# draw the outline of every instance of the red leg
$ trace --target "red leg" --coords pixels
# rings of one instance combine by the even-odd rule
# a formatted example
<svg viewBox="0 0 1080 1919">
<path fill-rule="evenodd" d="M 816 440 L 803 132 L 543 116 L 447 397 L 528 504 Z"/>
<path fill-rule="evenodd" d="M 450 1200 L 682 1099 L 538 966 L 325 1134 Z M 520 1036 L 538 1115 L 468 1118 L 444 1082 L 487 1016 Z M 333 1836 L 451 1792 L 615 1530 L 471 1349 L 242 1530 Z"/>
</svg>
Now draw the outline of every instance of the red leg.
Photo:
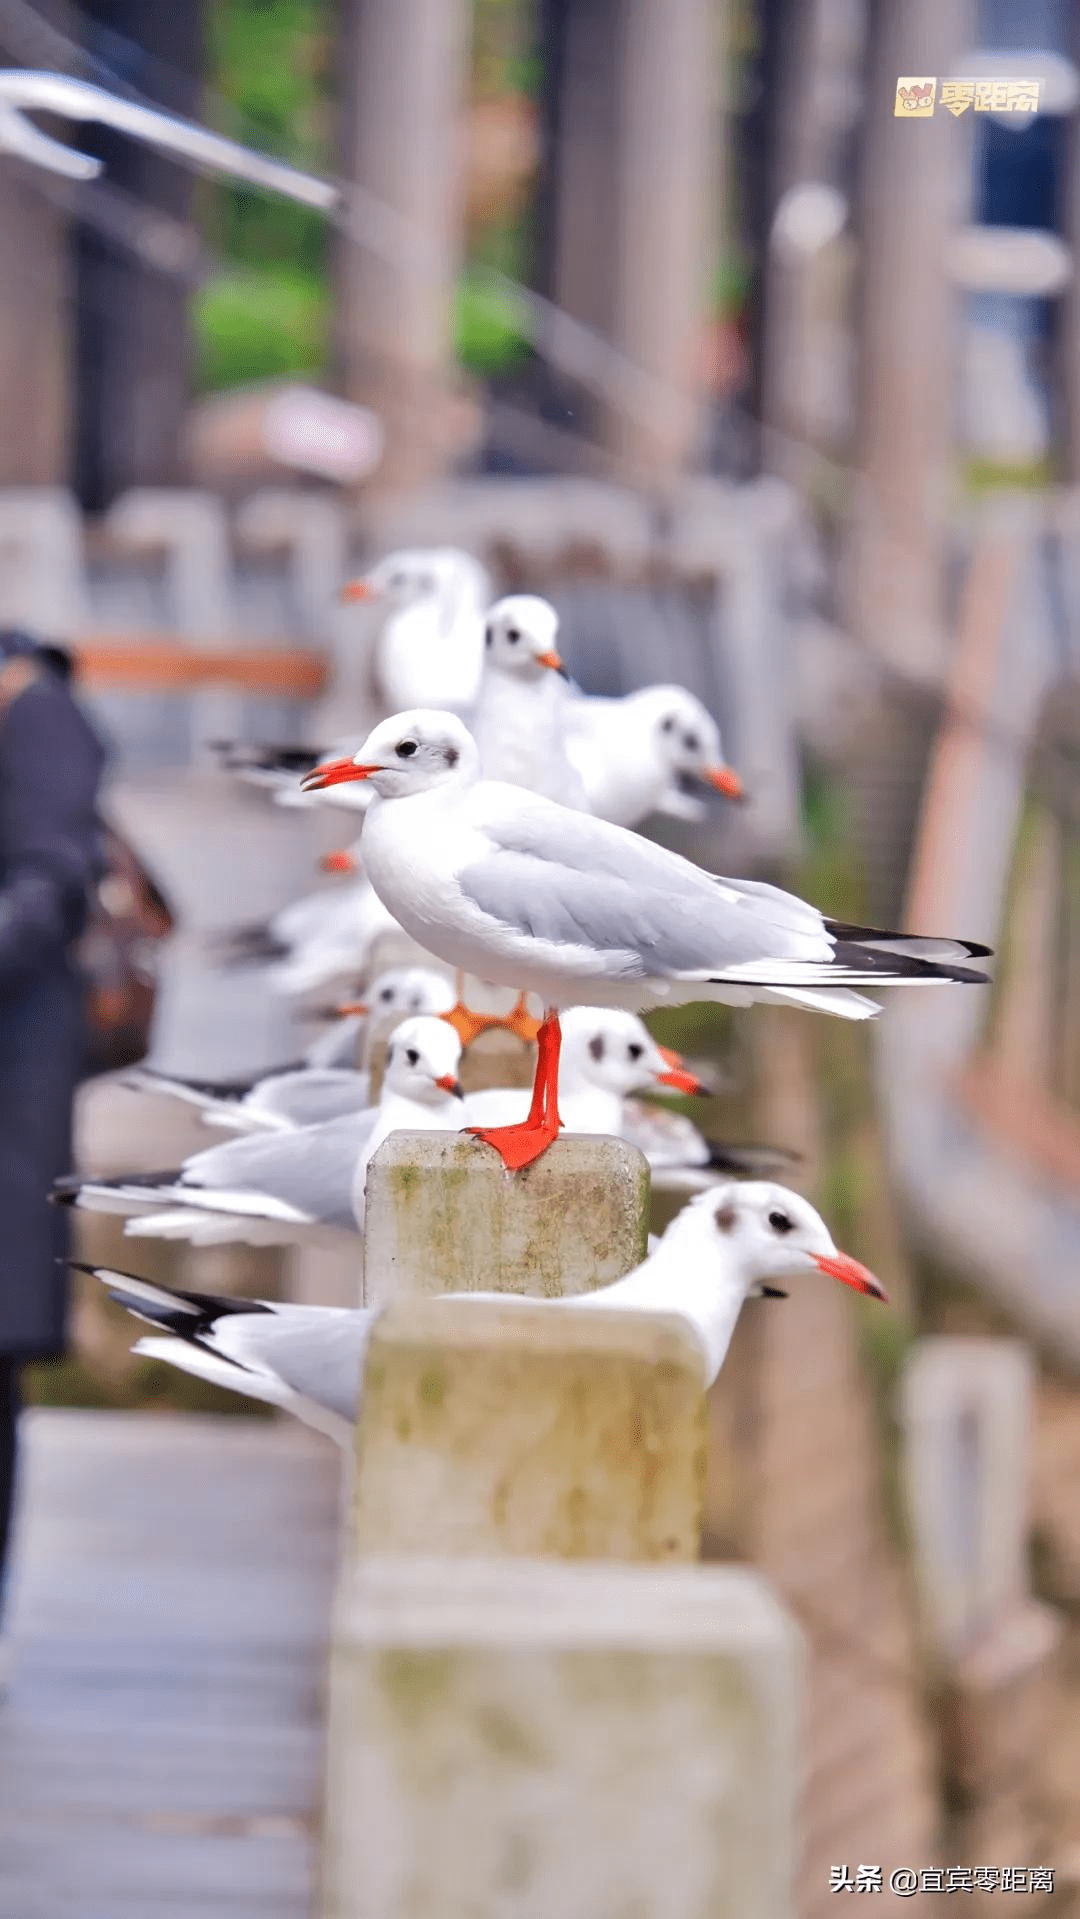
<svg viewBox="0 0 1080 1919">
<path fill-rule="evenodd" d="M 535 1161 L 554 1140 L 560 1128 L 557 1099 L 557 1087 L 561 1034 L 557 1011 L 548 1008 L 539 1030 L 537 1064 L 529 1113 L 525 1121 L 513 1126 L 467 1129 L 498 1152 L 505 1165 L 512 1170 L 517 1170 Z"/>
</svg>

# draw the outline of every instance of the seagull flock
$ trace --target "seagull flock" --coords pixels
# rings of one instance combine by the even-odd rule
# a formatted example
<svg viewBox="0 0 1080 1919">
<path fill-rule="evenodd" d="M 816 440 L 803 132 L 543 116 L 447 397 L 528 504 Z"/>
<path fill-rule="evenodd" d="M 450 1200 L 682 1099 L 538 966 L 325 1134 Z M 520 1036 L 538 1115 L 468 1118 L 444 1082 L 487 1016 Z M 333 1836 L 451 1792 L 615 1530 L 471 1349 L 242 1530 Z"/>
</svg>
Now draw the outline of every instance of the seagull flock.
<svg viewBox="0 0 1080 1919">
<path fill-rule="evenodd" d="M 388 716 L 362 739 L 342 739 L 324 750 L 222 747 L 223 763 L 285 804 L 339 806 L 350 819 L 349 843 L 322 865 L 338 878 L 260 925 L 230 935 L 222 963 L 259 964 L 276 990 L 302 998 L 333 988 L 348 992 L 298 1065 L 245 1087 L 202 1086 L 139 1069 L 128 1083 L 193 1105 L 208 1128 L 229 1134 L 165 1173 L 59 1181 L 57 1201 L 123 1215 L 128 1236 L 276 1244 L 363 1231 L 368 1164 L 396 1130 L 463 1130 L 514 1175 L 545 1152 L 562 1129 L 623 1137 L 646 1153 L 654 1185 L 686 1201 L 638 1270 L 594 1294 L 547 1302 L 551 1312 L 627 1309 L 681 1314 L 699 1336 L 710 1381 L 720 1368 L 744 1298 L 783 1295 L 781 1283 L 817 1269 L 878 1300 L 887 1297 L 878 1279 L 838 1249 L 809 1202 L 774 1181 L 793 1159 L 780 1148 L 717 1143 L 655 1096 L 711 1090 L 682 1059 L 656 1044 L 641 1013 L 697 1001 L 783 1003 L 860 1021 L 880 1011 L 864 990 L 897 985 L 984 984 L 987 948 L 961 938 L 913 936 L 833 921 L 805 901 L 766 883 L 716 876 L 638 832 L 653 813 L 700 818 L 710 788 L 734 803 L 745 797 L 711 714 L 682 686 L 652 685 L 621 698 L 589 698 L 571 684 L 561 657 L 556 609 L 531 593 L 492 600 L 486 574 L 471 556 L 439 548 L 394 553 L 341 594 L 384 611 L 374 668 Z M 134 1350 L 290 1411 L 348 1445 L 357 1414 L 373 1311 L 225 1298 L 164 1287 L 107 1267 L 88 1267 L 122 1305 L 155 1328 Z M 462 1048 L 494 1024 L 536 1043 L 534 1086 L 462 1093 Z M 473 1013 L 465 1003 L 470 978 L 517 994 L 511 1014 Z M 426 963 L 372 968 L 384 933 L 407 934 Z"/>
</svg>

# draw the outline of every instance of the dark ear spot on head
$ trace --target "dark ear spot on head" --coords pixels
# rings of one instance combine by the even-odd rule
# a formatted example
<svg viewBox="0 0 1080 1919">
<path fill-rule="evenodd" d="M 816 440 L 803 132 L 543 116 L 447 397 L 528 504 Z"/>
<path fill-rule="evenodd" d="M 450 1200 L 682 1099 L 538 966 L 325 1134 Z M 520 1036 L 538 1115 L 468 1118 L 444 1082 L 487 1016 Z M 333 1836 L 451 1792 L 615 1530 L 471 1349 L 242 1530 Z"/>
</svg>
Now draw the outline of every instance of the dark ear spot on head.
<svg viewBox="0 0 1080 1919">
<path fill-rule="evenodd" d="M 733 1230 L 737 1222 L 737 1212 L 735 1206 L 729 1201 L 725 1201 L 718 1209 L 715 1215 L 716 1224 L 722 1232 L 728 1233 Z"/>
<path fill-rule="evenodd" d="M 444 750 L 444 759 L 449 767 L 454 767 L 458 762 L 460 756 L 457 747 L 448 744 Z"/>
<path fill-rule="evenodd" d="M 598 1062 L 603 1058 L 605 1047 L 603 1035 L 597 1034 L 590 1039 L 588 1050 L 593 1059 Z"/>
</svg>

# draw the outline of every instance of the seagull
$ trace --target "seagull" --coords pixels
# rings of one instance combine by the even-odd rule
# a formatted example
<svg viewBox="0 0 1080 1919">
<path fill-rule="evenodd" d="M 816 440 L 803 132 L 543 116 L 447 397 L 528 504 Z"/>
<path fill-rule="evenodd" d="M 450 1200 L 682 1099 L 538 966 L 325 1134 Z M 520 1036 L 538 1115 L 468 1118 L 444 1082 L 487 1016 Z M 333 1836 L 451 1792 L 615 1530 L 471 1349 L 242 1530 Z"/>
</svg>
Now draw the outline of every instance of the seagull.
<svg viewBox="0 0 1080 1919">
<path fill-rule="evenodd" d="M 589 809 L 597 816 L 626 827 L 636 826 L 652 812 L 662 811 L 689 818 L 701 817 L 701 805 L 684 793 L 683 781 L 708 786 L 736 801 L 746 797 L 739 776 L 726 764 L 716 722 L 697 698 L 679 685 L 653 685 L 621 698 L 565 697 L 561 709 L 566 752 L 583 785 Z"/>
<path fill-rule="evenodd" d="M 411 1014 L 443 1015 L 450 1011 L 455 998 L 446 973 L 418 965 L 386 968 L 374 977 L 360 1000 L 343 1003 L 333 1009 L 326 1030 L 310 1042 L 303 1057 L 307 1067 L 348 1067 L 355 1064 L 359 1050 L 361 1071 L 367 1072 L 376 1043 L 384 1039 L 398 1022 Z"/>
<path fill-rule="evenodd" d="M 235 929 L 214 941 L 229 965 L 260 964 L 267 966 L 266 981 L 281 994 L 298 997 L 330 985 L 333 981 L 362 973 L 375 940 L 382 934 L 400 930 L 363 873 L 333 888 L 320 890 L 288 904 L 266 921 Z"/>
<path fill-rule="evenodd" d="M 483 652 L 484 610 L 491 598 L 488 574 L 473 556 L 456 548 L 403 550 L 392 553 L 361 578 L 344 586 L 341 596 L 344 602 L 372 601 L 390 610 L 376 648 L 375 672 L 380 691 L 392 711 L 424 700 L 461 712 L 473 706 L 479 694 Z"/>
<path fill-rule="evenodd" d="M 453 1130 L 460 1126 L 463 1095 L 457 1076 L 462 1045 L 453 1027 L 444 1019 L 421 1016 L 403 1021 L 390 1038 L 378 1106 L 315 1126 L 238 1138 L 189 1156 L 178 1172 L 102 1180 L 72 1175 L 55 1183 L 54 1199 L 92 1211 L 128 1214 L 124 1232 L 131 1236 L 185 1239 L 197 1244 L 282 1244 L 308 1235 L 310 1229 L 363 1230 L 367 1165 L 382 1141 L 395 1130 Z M 132 1214 L 132 1207 L 151 1207 L 150 1213 Z"/>
<path fill-rule="evenodd" d="M 422 709 L 394 716 L 376 726 L 358 753 L 316 769 L 305 783 L 314 788 L 368 780 L 375 792 L 362 832 L 365 870 L 385 907 L 422 947 L 456 968 L 539 997 L 544 1005 L 532 1102 L 524 1124 L 478 1131 L 512 1170 L 533 1162 L 559 1132 L 557 1089 L 561 1007 L 584 1003 L 641 1009 L 711 999 L 742 1006 L 760 1000 L 790 1003 L 860 1020 L 880 1009 L 851 988 L 914 981 L 985 982 L 986 975 L 960 963 L 989 950 L 968 941 L 898 935 L 836 922 L 798 898 L 766 883 L 720 878 L 627 830 L 513 786 L 482 780 L 477 746 L 460 720 L 452 714 Z"/>
<path fill-rule="evenodd" d="M 708 1141 L 685 1115 L 647 1105 L 631 1096 L 639 1092 L 701 1094 L 709 1090 L 686 1066 L 678 1054 L 658 1045 L 636 1014 L 613 1008 L 573 1007 L 563 1015 L 558 1081 L 559 1113 L 566 1132 L 619 1137 L 639 1147 L 650 1163 L 653 1190 L 686 1193 L 715 1183 L 719 1173 L 763 1174 L 791 1166 L 797 1156 L 781 1148 L 725 1145 Z M 529 1100 L 526 1088 L 498 1088 L 467 1095 L 463 1119 L 470 1126 L 507 1125 L 524 1118 Z"/>
<path fill-rule="evenodd" d="M 323 1034 L 312 1044 L 306 1062 L 265 1076 L 243 1086 L 225 1086 L 171 1077 L 139 1065 L 123 1074 L 121 1083 L 137 1091 L 173 1098 L 195 1106 L 205 1124 L 238 1133 L 294 1131 L 371 1107 L 370 1061 L 375 1045 L 411 1014 L 448 1015 L 455 997 L 445 975 L 420 967 L 387 969 L 373 980 L 366 1002 L 351 1002 L 336 1010 L 330 1033 L 336 1043 L 341 1028 L 345 1044 L 330 1049 Z M 361 1047 L 364 1061 L 360 1068 L 346 1063 L 355 1059 Z M 320 1045 L 324 1053 L 310 1058 Z"/>
<path fill-rule="evenodd" d="M 586 789 L 566 750 L 561 680 L 568 677 L 556 645 L 560 617 L 552 605 L 537 596 L 518 594 L 499 600 L 488 612 L 484 632 L 484 664 L 478 702 L 470 724 L 485 778 L 507 781 L 586 811 L 590 810 Z"/>
<path fill-rule="evenodd" d="M 886 1301 L 885 1288 L 865 1266 L 837 1249 L 823 1221 L 806 1200 L 776 1184 L 757 1182 L 719 1186 L 697 1196 L 675 1217 L 645 1262 L 622 1280 L 584 1296 L 530 1303 L 552 1313 L 625 1310 L 679 1315 L 693 1329 L 702 1349 L 703 1384 L 710 1385 L 720 1370 L 745 1298 L 786 1296 L 780 1284 L 819 1270 L 871 1298 Z M 166 1288 L 112 1268 L 72 1262 L 75 1269 L 95 1276 L 119 1304 L 157 1330 L 136 1342 L 134 1353 L 163 1361 L 238 1393 L 283 1408 L 350 1448 L 353 1444 L 367 1350 L 379 1310 L 280 1304 Z M 450 1297 L 494 1300 L 512 1310 L 522 1296 L 510 1294 L 457 1294 Z"/>
</svg>

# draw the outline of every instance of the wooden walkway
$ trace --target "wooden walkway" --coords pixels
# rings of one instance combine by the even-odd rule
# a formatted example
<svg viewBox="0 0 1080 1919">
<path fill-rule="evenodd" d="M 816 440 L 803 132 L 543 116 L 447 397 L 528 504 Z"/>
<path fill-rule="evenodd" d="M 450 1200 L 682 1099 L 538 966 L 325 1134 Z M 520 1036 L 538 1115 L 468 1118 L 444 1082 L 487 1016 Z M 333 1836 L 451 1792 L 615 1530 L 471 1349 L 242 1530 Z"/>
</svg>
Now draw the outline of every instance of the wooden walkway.
<svg viewBox="0 0 1080 1919">
<path fill-rule="evenodd" d="M 0 1698 L 0 1915 L 13 1919 L 308 1919 L 313 1897 L 322 1754 L 322 1684 L 339 1512 L 339 1467 L 332 1449 L 296 1426 L 244 1419 L 40 1411 L 27 1415 L 11 1624 L 16 1663 L 9 1692 Z"/>
</svg>

